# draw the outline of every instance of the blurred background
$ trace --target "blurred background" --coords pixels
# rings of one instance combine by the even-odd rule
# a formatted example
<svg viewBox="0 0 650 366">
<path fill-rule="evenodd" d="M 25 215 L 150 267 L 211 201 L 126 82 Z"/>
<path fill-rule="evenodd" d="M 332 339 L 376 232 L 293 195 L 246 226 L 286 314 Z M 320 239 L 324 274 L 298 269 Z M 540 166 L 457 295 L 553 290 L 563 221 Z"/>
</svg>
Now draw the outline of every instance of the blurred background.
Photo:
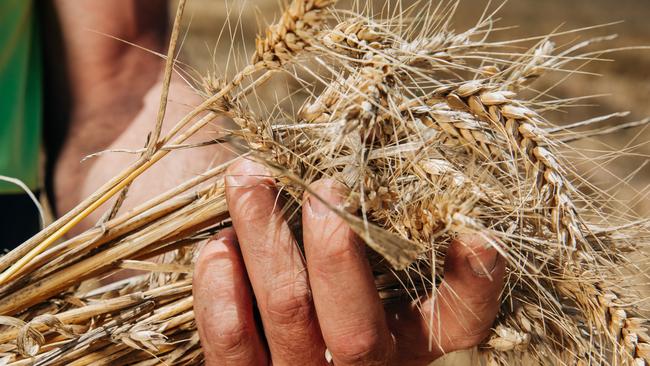
<svg viewBox="0 0 650 366">
<path fill-rule="evenodd" d="M 474 25 L 487 6 L 493 10 L 500 7 L 497 26 L 509 28 L 493 33 L 493 39 L 512 39 L 543 35 L 552 32 L 591 27 L 617 22 L 611 25 L 587 30 L 558 38 L 557 44 L 582 41 L 594 37 L 616 34 L 618 38 L 592 46 L 592 50 L 615 49 L 639 46 L 650 46 L 650 0 L 511 0 L 502 5 L 501 1 L 460 0 L 453 24 L 455 30 L 461 32 Z M 606 125 L 638 120 L 650 116 L 650 49 L 633 49 L 603 54 L 604 61 L 587 63 L 579 69 L 592 75 L 573 75 L 565 80 L 566 74 L 559 73 L 541 78 L 534 86 L 538 90 L 550 89 L 552 97 L 565 98 L 592 95 L 599 97 L 578 102 L 576 106 L 545 116 L 554 123 L 570 123 L 616 112 L 630 111 L 627 117 L 610 120 Z M 180 59 L 200 75 L 212 74 L 221 77 L 232 73 L 237 66 L 235 54 L 240 56 L 240 63 L 251 53 L 258 30 L 276 19 L 283 4 L 278 0 L 248 0 L 244 1 L 202 0 L 189 0 L 185 14 L 185 32 Z M 591 162 L 575 153 L 567 151 L 567 158 L 575 157 L 575 167 L 593 183 L 603 188 L 617 186 L 608 192 L 614 194 L 617 201 L 615 209 L 644 217 L 650 216 L 650 166 L 645 166 L 650 155 L 650 127 L 637 127 L 601 137 L 587 139 L 571 144 L 580 150 L 580 155 L 598 159 Z M 172 1 L 170 15 L 174 14 L 177 1 Z M 626 155 L 614 156 L 613 151 L 627 151 Z M 339 7 L 345 8 L 351 2 L 342 0 Z M 374 0 L 375 7 L 383 5 L 384 0 Z M 405 8 L 414 0 L 401 0 Z M 521 44 L 531 47 L 533 42 Z"/>
</svg>

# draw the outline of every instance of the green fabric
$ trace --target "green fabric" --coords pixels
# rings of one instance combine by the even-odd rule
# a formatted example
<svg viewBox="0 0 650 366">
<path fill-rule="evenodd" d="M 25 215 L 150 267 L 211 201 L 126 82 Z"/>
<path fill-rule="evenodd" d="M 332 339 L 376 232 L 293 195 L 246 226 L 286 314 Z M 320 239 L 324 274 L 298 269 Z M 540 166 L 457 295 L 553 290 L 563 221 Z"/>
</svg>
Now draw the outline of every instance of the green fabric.
<svg viewBox="0 0 650 366">
<path fill-rule="evenodd" d="M 32 190 L 38 188 L 39 178 L 39 160 L 41 136 L 42 94 L 40 38 L 33 0 L 0 0 L 0 174 L 20 179 Z M 0 181 L 0 193 L 22 192 L 20 188 L 12 184 Z"/>
</svg>

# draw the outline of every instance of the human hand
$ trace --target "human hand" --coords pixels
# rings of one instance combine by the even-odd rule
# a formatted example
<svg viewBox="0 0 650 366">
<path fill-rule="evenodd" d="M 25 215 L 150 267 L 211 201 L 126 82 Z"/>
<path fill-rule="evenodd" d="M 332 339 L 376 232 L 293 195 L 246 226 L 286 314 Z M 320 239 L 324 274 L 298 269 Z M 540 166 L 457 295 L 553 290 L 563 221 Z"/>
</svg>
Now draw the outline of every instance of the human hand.
<svg viewBox="0 0 650 366">
<path fill-rule="evenodd" d="M 154 127 L 158 112 L 162 83 L 158 82 L 148 90 L 140 102 L 133 101 L 132 105 L 138 109 L 128 121 L 115 120 L 115 124 L 122 123 L 128 126 L 106 149 L 105 153 L 80 163 L 81 155 L 77 154 L 62 162 L 62 168 L 57 171 L 58 188 L 57 193 L 57 202 L 64 212 L 74 207 L 81 198 L 89 196 L 104 184 L 140 157 L 139 153 L 110 152 L 114 149 L 126 149 L 137 151 L 144 149 L 146 137 Z M 228 149 L 218 144 L 173 151 L 146 171 L 134 181 L 121 208 L 122 213 L 202 173 L 210 167 L 224 162 L 232 156 Z M 198 94 L 179 79 L 172 79 L 161 137 L 197 105 L 203 100 Z M 220 136 L 217 126 L 225 123 L 222 119 L 217 119 L 212 124 L 189 139 L 186 143 L 196 143 L 210 141 Z M 81 232 L 99 221 L 107 210 L 97 210 L 75 228 L 75 232 Z M 97 118 L 115 118 L 109 109 L 97 114 Z M 98 122 L 94 134 L 104 133 L 101 129 L 102 123 Z M 115 197 L 108 202 L 113 205 Z M 123 115 L 118 115 L 119 119 L 125 119 Z M 79 174 L 70 174 L 75 170 Z M 110 205 L 105 205 L 106 209 L 110 209 Z"/>
<path fill-rule="evenodd" d="M 205 245 L 197 261 L 194 276 L 194 310 L 207 365 L 326 365 L 325 351 L 329 349 L 335 365 L 426 365 L 445 353 L 475 346 L 487 336 L 497 313 L 505 268 L 503 259 L 492 248 L 487 250 L 479 236 L 458 238 L 448 250 L 443 281 L 434 305 L 431 298 L 421 299 L 421 312 L 409 299 L 383 307 L 379 298 L 372 273 L 362 245 L 344 221 L 319 201 L 308 198 L 302 209 L 303 236 L 305 255 L 304 260 L 277 201 L 278 193 L 268 172 L 262 166 L 242 159 L 230 167 L 226 177 L 226 194 L 234 229 L 226 229 Z M 325 180 L 312 184 L 313 191 L 332 205 L 340 205 L 343 200 L 342 188 L 336 183 Z M 254 306 L 260 312 L 261 326 L 256 323 Z M 429 349 L 430 335 L 434 345 Z"/>
</svg>

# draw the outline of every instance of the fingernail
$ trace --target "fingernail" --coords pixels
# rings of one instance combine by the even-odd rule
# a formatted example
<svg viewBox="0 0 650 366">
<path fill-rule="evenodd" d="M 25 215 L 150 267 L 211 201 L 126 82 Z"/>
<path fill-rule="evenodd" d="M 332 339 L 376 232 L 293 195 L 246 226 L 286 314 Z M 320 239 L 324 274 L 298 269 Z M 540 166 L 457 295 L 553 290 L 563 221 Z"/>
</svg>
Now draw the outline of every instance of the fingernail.
<svg viewBox="0 0 650 366">
<path fill-rule="evenodd" d="M 480 253 L 474 254 L 470 254 L 467 258 L 468 263 L 470 267 L 477 277 L 487 277 L 492 273 L 496 266 L 498 255 L 497 251 L 493 248 L 488 248 L 486 249 L 480 249 Z"/>
<path fill-rule="evenodd" d="M 311 214 L 314 218 L 322 219 L 327 217 L 334 212 L 322 201 L 328 202 L 330 206 L 341 208 L 345 201 L 345 197 L 343 193 L 345 189 L 341 184 L 333 180 L 326 179 L 317 183 L 315 190 L 320 199 L 309 194 L 308 201 L 308 207 Z"/>
<path fill-rule="evenodd" d="M 226 176 L 226 181 L 228 185 L 233 186 L 244 187 L 259 184 L 261 180 L 272 177 L 271 176 L 270 172 L 262 165 L 251 160 L 243 159 L 234 164 L 228 172 Z"/>
</svg>

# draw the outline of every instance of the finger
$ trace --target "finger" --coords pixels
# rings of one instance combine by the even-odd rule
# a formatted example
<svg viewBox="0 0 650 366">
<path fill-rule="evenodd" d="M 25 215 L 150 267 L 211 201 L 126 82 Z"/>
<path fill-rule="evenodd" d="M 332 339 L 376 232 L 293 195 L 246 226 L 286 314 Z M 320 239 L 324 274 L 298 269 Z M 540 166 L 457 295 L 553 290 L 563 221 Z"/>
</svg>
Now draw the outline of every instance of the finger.
<svg viewBox="0 0 650 366">
<path fill-rule="evenodd" d="M 383 308 L 376 289 L 371 269 L 362 246 L 344 220 L 317 199 L 316 195 L 334 206 L 339 206 L 343 203 L 345 191 L 341 185 L 330 180 L 324 180 L 312 184 L 313 195 L 309 195 L 303 209 L 303 236 L 311 287 L 314 295 L 314 300 L 323 336 L 336 365 L 379 364 L 387 363 L 393 351 L 393 340 L 387 326 Z"/>
<path fill-rule="evenodd" d="M 255 325 L 252 295 L 233 229 L 226 229 L 209 241 L 201 251 L 195 267 L 193 278 L 194 310 L 200 337 L 207 365 L 259 365 L 268 363 L 265 349 Z"/>
<path fill-rule="evenodd" d="M 460 237 L 453 241 L 446 255 L 444 276 L 435 303 L 436 312 L 432 324 L 434 328 L 433 333 L 441 349 L 445 352 L 468 348 L 476 345 L 488 336 L 499 309 L 500 303 L 499 299 L 503 284 L 505 269 L 505 262 L 494 247 L 495 242 L 481 235 L 467 235 Z M 425 302 L 424 308 L 431 306 Z"/>
<path fill-rule="evenodd" d="M 303 364 L 316 365 L 325 363 L 325 346 L 321 335 L 311 297 L 306 270 L 299 250 L 288 225 L 283 216 L 276 190 L 267 170 L 260 165 L 248 160 L 240 160 L 231 166 L 226 175 L 226 196 L 231 217 L 238 236 L 245 264 L 257 301 L 272 359 L 274 365 L 292 365 Z"/>
</svg>

